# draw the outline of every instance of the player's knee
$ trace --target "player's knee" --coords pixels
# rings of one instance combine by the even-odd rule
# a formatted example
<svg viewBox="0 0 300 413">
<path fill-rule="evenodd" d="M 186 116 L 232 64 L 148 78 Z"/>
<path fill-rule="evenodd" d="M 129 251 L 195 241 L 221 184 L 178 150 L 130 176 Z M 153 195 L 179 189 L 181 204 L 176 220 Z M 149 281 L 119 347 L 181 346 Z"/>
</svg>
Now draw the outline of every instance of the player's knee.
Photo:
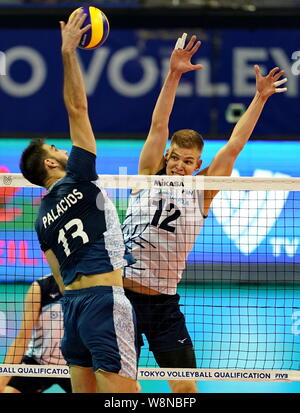
<svg viewBox="0 0 300 413">
<path fill-rule="evenodd" d="M 140 389 L 138 382 L 136 380 L 114 373 L 98 370 L 96 373 L 96 378 L 97 382 L 98 392 L 103 393 L 138 393 Z"/>
<path fill-rule="evenodd" d="M 194 350 L 192 346 L 183 348 L 169 351 L 157 352 L 159 351 L 153 351 L 154 356 L 160 368 L 164 367 L 169 368 L 175 367 L 173 368 L 196 368 L 196 361 L 195 354 Z"/>
<path fill-rule="evenodd" d="M 198 393 L 197 385 L 196 382 L 187 380 L 185 381 L 169 381 L 169 385 L 171 389 L 172 393 Z"/>
<path fill-rule="evenodd" d="M 136 393 L 141 393 L 142 389 L 140 384 L 137 380 L 136 382 Z"/>
</svg>

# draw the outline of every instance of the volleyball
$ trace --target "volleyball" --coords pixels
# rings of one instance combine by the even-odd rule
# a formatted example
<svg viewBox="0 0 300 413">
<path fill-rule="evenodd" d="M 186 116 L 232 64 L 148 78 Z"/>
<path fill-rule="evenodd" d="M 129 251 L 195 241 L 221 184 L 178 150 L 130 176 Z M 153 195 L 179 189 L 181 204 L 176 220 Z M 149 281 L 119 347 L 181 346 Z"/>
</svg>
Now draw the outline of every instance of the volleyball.
<svg viewBox="0 0 300 413">
<path fill-rule="evenodd" d="M 69 19 L 71 19 L 74 13 L 79 9 L 83 9 L 83 11 L 87 16 L 84 22 L 82 27 L 91 24 L 91 28 L 83 34 L 78 47 L 87 50 L 94 49 L 102 45 L 108 37 L 110 28 L 108 20 L 105 14 L 99 9 L 93 6 L 82 6 L 71 13 Z"/>
</svg>

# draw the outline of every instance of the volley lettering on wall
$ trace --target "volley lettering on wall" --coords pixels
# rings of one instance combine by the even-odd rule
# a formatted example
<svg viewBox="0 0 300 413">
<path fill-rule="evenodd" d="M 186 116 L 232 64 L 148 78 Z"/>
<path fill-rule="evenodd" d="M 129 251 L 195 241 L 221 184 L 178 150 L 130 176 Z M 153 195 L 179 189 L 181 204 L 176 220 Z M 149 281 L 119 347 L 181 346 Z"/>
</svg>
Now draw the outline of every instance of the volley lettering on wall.
<svg viewBox="0 0 300 413">
<path fill-rule="evenodd" d="M 276 102 L 269 102 L 264 113 L 264 126 L 258 124 L 255 130 L 257 136 L 285 134 L 297 135 L 297 124 L 292 120 L 297 116 L 295 102 L 299 94 L 299 77 L 291 73 L 291 65 L 296 72 L 298 65 L 294 52 L 298 49 L 297 40 L 300 34 L 295 30 L 279 32 L 272 30 L 250 32 L 246 30 L 222 30 L 220 34 L 226 47 L 218 57 L 223 70 L 219 73 L 213 73 L 211 44 L 214 32 L 206 31 L 206 40 L 201 47 L 201 55 L 196 62 L 204 64 L 204 69 L 186 78 L 179 87 L 171 124 L 173 131 L 188 126 L 196 130 L 201 130 L 204 136 L 211 133 L 211 99 L 214 95 L 219 102 L 215 109 L 218 115 L 214 128 L 220 137 L 229 134 L 233 125 L 226 120 L 226 112 L 230 103 L 246 104 L 254 89 L 254 78 L 252 72 L 253 61 L 257 61 L 264 67 L 279 66 L 286 70 L 289 86 L 286 96 L 276 96 Z M 93 51 L 80 51 L 80 57 L 91 109 L 91 116 L 96 133 L 117 133 L 140 134 L 144 136 L 149 124 L 149 116 L 165 75 L 165 67 L 174 43 L 172 39 L 157 38 L 150 32 L 127 30 L 113 30 L 105 44 Z M 1 29 L 2 37 L 2 49 L 5 53 L 6 63 L 6 75 L 1 77 L 0 85 L 5 113 L 2 126 L 2 132 L 39 133 L 60 133 L 67 136 L 67 124 L 63 116 L 63 107 L 57 87 L 57 79 L 61 77 L 58 57 L 59 51 L 54 48 L 45 48 L 46 40 L 52 35 L 54 44 L 59 44 L 59 32 L 48 29 L 40 30 L 37 36 L 36 30 L 20 29 L 17 34 Z M 116 123 L 113 115 L 115 107 L 123 107 Z M 99 114 L 98 101 L 105 97 L 106 103 Z M 24 116 L 21 109 L 25 104 L 33 109 Z M 188 105 L 191 109 L 186 113 L 184 123 L 180 115 Z M 48 108 L 48 113 L 53 114 L 45 118 L 42 108 Z M 11 117 L 16 110 L 19 114 L 17 121 Z M 178 36 L 174 30 L 174 41 Z"/>
</svg>

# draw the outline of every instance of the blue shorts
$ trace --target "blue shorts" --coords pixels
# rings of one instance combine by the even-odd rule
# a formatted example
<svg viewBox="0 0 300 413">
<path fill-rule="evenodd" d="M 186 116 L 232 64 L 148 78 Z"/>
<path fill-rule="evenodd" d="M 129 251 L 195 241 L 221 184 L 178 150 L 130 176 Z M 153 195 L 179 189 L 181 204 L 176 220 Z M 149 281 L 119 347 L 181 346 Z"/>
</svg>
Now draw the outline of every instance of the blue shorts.
<svg viewBox="0 0 300 413">
<path fill-rule="evenodd" d="M 129 290 L 125 290 L 126 295 L 129 299 L 134 309 L 137 319 L 138 341 L 139 349 L 144 344 L 142 334 L 146 336 L 149 346 L 150 351 L 155 352 L 161 352 L 177 350 L 193 346 L 190 336 L 187 329 L 184 315 L 180 310 L 179 300 L 180 298 L 179 294 L 171 295 L 162 294 L 158 295 L 148 295 L 136 293 Z"/>
<path fill-rule="evenodd" d="M 135 314 L 129 300 L 125 297 L 123 287 L 97 286 L 78 290 L 65 290 L 63 300 L 64 326 L 64 335 L 62 341 L 62 353 L 68 365 L 72 365 L 84 367 L 92 367 L 94 371 L 101 370 L 108 372 L 116 373 L 129 378 L 136 379 L 137 373 L 137 343 Z"/>
</svg>

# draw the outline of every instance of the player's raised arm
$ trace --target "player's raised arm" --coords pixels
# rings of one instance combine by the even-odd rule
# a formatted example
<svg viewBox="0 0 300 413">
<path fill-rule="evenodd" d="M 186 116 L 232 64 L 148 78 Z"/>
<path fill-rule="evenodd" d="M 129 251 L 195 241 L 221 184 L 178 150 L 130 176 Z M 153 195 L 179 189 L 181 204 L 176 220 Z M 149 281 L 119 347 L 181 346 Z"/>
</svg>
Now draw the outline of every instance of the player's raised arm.
<svg viewBox="0 0 300 413">
<path fill-rule="evenodd" d="M 276 93 L 284 92 L 288 89 L 279 87 L 288 81 L 286 78 L 279 80 L 282 76 L 284 72 L 283 70 L 280 71 L 278 67 L 273 68 L 265 77 L 262 76 L 258 65 L 254 65 L 254 69 L 256 74 L 256 93 L 251 103 L 234 128 L 229 140 L 225 146 L 219 150 L 208 169 L 206 175 L 211 176 L 231 176 L 235 161 L 249 139 L 261 114 L 265 104 L 270 96 Z"/>
<path fill-rule="evenodd" d="M 189 71 L 201 69 L 203 65 L 197 64 L 195 65 L 191 63 L 191 59 L 200 47 L 201 42 L 196 40 L 196 36 L 193 36 L 185 48 L 184 45 L 186 33 L 177 42 L 170 59 L 169 69 L 165 80 L 153 112 L 151 126 L 147 138 L 140 155 L 139 164 L 139 174 L 148 175 L 155 174 L 160 168 L 169 135 L 169 119 L 172 111 L 179 82 L 182 74 Z"/>
<path fill-rule="evenodd" d="M 67 23 L 60 22 L 62 38 L 62 46 L 61 48 L 64 72 L 64 87 L 63 91 L 65 106 L 68 113 L 70 130 L 70 134 L 73 145 L 77 146 L 95 154 L 96 154 L 96 144 L 95 139 L 90 122 L 88 114 L 88 106 L 84 82 L 83 78 L 77 58 L 77 54 L 76 50 L 82 35 L 90 28 L 90 24 L 81 29 L 86 16 L 79 8 Z"/>
</svg>

